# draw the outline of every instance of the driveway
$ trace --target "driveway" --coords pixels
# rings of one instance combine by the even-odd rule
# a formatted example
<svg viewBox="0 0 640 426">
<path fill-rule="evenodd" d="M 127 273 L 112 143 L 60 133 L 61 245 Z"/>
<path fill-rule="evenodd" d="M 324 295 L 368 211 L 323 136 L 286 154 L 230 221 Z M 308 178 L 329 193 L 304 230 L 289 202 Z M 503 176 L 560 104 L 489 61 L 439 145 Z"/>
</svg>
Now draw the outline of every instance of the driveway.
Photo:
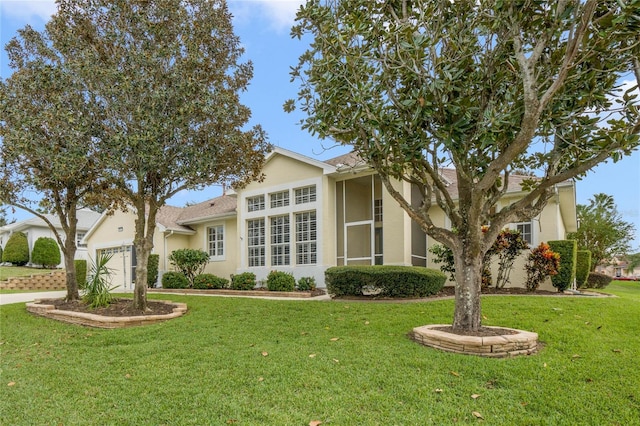
<svg viewBox="0 0 640 426">
<path fill-rule="evenodd" d="M 20 293 L 0 294 L 0 305 L 4 305 L 8 304 L 29 302 L 37 299 L 41 299 L 60 298 L 66 296 L 66 291 L 50 291 L 46 292 Z"/>
</svg>

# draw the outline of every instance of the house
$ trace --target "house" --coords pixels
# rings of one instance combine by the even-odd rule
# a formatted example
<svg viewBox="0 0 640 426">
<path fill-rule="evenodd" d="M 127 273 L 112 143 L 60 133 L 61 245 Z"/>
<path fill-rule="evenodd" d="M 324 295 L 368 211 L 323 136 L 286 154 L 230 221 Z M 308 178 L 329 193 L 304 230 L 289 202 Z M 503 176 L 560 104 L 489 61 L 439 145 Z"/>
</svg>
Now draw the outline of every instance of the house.
<svg viewBox="0 0 640 426">
<path fill-rule="evenodd" d="M 158 215 L 153 250 L 160 258 L 160 273 L 172 269 L 167 258 L 173 250 L 180 248 L 202 249 L 209 253 L 211 259 L 204 271 L 228 278 L 232 274 L 248 271 L 254 272 L 260 281 L 272 270 L 291 272 L 296 278 L 313 276 L 320 287 L 324 286 L 324 270 L 331 266 L 381 264 L 438 267 L 427 249 L 436 242 L 425 235 L 384 188 L 378 175 L 354 154 L 347 154 L 325 161 L 316 160 L 282 148 L 277 148 L 267 156 L 263 170 L 265 178 L 262 182 L 253 182 L 237 192 L 231 192 L 204 202 L 183 208 L 164 206 Z M 132 248 L 134 232 L 134 211 L 101 216 L 84 239 L 92 256 L 102 252 L 115 254 L 110 263 L 114 271 L 113 283 L 126 288 L 130 287 L 135 277 L 136 256 Z M 574 181 L 568 181 L 556 187 L 556 194 L 541 214 L 530 221 L 511 224 L 513 228 L 520 230 L 531 246 L 543 241 L 562 239 L 577 228 Z M 523 195 L 519 184 L 523 178 L 514 177 L 500 205 L 507 205 Z M 449 226 L 448 218 L 436 207 L 432 207 L 432 216 L 436 225 Z M 418 192 L 405 182 L 399 187 L 414 203 L 419 203 Z M 454 170 L 442 170 L 451 190 L 455 194 L 456 182 Z M 518 284 L 518 276 L 515 270 L 511 280 Z"/>
<path fill-rule="evenodd" d="M 16 222 L 0 227 L 0 246 L 4 248 L 11 235 L 16 232 L 22 232 L 26 234 L 30 253 L 33 249 L 33 247 L 38 238 L 45 237 L 53 238 L 57 242 L 55 235 L 44 220 L 38 217 L 31 218 Z M 77 213 L 76 240 L 77 249 L 75 259 L 88 259 L 87 247 L 82 241 L 85 235 L 94 224 L 101 214 L 89 209 L 79 209 Z M 48 214 L 44 216 L 53 224 L 60 236 L 65 235 L 57 215 L 52 215 Z M 64 267 L 64 256 L 61 250 L 61 255 L 62 263 L 57 267 Z"/>
</svg>

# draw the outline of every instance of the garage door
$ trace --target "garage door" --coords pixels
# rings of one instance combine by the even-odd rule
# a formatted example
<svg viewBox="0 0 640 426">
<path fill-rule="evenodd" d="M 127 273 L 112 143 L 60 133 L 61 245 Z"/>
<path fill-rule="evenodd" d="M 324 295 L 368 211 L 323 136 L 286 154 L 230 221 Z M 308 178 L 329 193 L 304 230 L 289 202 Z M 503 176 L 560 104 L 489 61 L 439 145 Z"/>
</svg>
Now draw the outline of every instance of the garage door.
<svg viewBox="0 0 640 426">
<path fill-rule="evenodd" d="M 98 250 L 98 257 L 102 254 L 108 254 L 113 255 L 107 265 L 111 273 L 110 281 L 112 286 L 116 286 L 120 289 L 131 289 L 135 286 L 133 284 L 135 281 L 135 251 L 131 245 L 126 246 L 111 247 Z"/>
</svg>

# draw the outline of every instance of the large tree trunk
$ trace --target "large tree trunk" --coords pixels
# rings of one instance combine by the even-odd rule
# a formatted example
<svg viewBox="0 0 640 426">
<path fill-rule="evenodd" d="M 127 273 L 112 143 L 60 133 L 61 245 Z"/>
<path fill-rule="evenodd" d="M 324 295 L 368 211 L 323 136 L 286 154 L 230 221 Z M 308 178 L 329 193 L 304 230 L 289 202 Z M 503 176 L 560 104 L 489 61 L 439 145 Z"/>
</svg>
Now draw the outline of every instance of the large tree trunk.
<svg viewBox="0 0 640 426">
<path fill-rule="evenodd" d="M 134 242 L 136 253 L 136 278 L 133 299 L 133 308 L 143 311 L 147 311 L 147 271 L 148 259 L 153 247 L 153 239 L 156 223 L 157 207 L 157 203 L 150 203 L 147 207 L 143 200 L 141 204 L 136 206 L 137 210 L 137 215 Z M 147 208 L 148 206 L 148 214 L 145 214 Z"/>
<path fill-rule="evenodd" d="M 68 235 L 63 250 L 64 260 L 66 275 L 66 284 L 67 292 L 65 300 L 70 301 L 75 300 L 79 300 L 79 293 L 76 276 L 75 263 L 75 255 L 76 251 L 75 236 L 72 240 Z"/>
<path fill-rule="evenodd" d="M 478 250 L 472 250 L 473 244 L 466 245 L 461 243 L 460 247 L 454 250 L 456 272 L 455 276 L 456 280 L 455 289 L 455 306 L 453 328 L 460 331 L 477 331 L 481 325 L 481 306 L 480 299 L 482 278 L 483 256 Z"/>
</svg>

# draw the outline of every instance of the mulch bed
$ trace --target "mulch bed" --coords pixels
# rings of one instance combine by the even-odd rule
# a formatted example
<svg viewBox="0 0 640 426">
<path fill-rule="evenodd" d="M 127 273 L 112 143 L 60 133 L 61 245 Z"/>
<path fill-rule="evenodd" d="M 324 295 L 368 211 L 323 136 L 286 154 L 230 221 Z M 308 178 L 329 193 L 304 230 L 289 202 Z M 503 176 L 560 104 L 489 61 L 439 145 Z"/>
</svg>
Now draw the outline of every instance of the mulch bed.
<svg viewBox="0 0 640 426">
<path fill-rule="evenodd" d="M 487 337 L 492 336 L 511 335 L 520 333 L 519 331 L 511 329 L 505 328 L 499 328 L 481 327 L 476 331 L 456 330 L 451 326 L 445 326 L 441 327 L 434 327 L 433 330 L 443 331 L 448 333 L 465 336 Z"/>
<path fill-rule="evenodd" d="M 81 300 L 73 301 L 66 301 L 63 299 L 48 299 L 39 301 L 43 304 L 53 305 L 59 310 L 88 313 L 105 316 L 116 317 L 142 316 L 151 315 L 163 315 L 172 313 L 175 305 L 149 300 L 147 301 L 148 311 L 135 310 L 131 299 L 116 298 L 108 307 L 91 308 Z"/>
<path fill-rule="evenodd" d="M 335 297 L 335 299 L 344 300 L 367 301 L 377 301 L 410 302 L 455 296 L 455 287 L 451 286 L 446 286 L 436 294 L 423 298 L 391 298 L 374 295 L 354 296 L 343 296 Z M 567 294 L 558 291 L 538 290 L 531 292 L 523 288 L 513 287 L 515 288 L 492 288 L 482 289 L 482 295 L 512 295 L 535 296 L 567 296 Z"/>
</svg>

